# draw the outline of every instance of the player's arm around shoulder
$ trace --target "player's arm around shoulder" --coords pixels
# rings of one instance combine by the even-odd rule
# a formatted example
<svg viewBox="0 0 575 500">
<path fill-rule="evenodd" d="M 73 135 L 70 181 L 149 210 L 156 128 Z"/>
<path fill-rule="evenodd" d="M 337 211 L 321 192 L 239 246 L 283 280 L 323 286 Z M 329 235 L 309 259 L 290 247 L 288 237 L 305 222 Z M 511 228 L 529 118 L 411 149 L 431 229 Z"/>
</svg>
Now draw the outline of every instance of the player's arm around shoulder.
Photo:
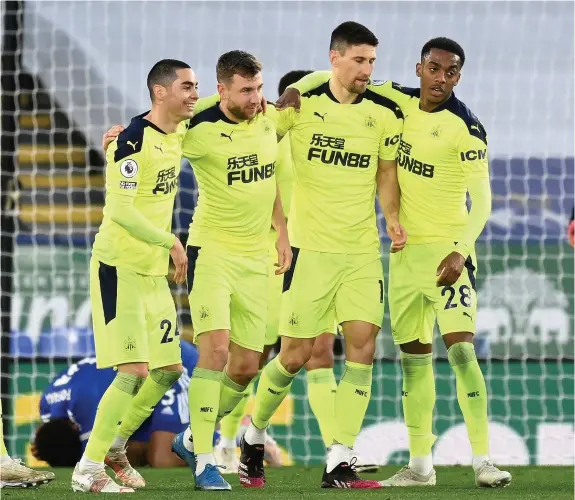
<svg viewBox="0 0 575 500">
<path fill-rule="evenodd" d="M 328 82 L 331 76 L 331 71 L 327 70 L 322 71 L 315 71 L 305 76 L 299 80 L 295 83 L 286 87 L 289 89 L 295 89 L 302 95 L 315 89 Z"/>
<path fill-rule="evenodd" d="M 315 71 L 305 76 L 295 83 L 288 86 L 275 104 L 278 110 L 283 110 L 289 108 L 293 108 L 296 113 L 300 111 L 301 104 L 303 95 L 314 90 L 328 82 L 331 76 L 331 71 Z"/>
<path fill-rule="evenodd" d="M 271 120 L 276 130 L 278 142 L 283 138 L 296 123 L 298 113 L 294 107 L 287 107 L 283 109 L 279 109 L 275 104 L 268 102 L 266 112 L 261 119 L 266 119 Z"/>
<path fill-rule="evenodd" d="M 419 93 L 418 92 L 419 89 L 406 87 L 390 80 L 385 81 L 379 80 L 372 80 L 367 89 L 379 95 L 395 102 L 401 109 L 405 109 L 414 98 L 418 100 Z"/>
</svg>

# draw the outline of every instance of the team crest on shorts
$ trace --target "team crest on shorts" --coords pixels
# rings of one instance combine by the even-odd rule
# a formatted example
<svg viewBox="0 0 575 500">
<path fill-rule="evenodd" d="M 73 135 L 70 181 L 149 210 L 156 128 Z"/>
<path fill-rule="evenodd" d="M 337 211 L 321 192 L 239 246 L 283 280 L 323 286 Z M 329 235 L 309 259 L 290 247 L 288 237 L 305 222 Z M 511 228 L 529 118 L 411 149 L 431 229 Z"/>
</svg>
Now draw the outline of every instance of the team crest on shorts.
<svg viewBox="0 0 575 500">
<path fill-rule="evenodd" d="M 210 312 L 208 308 L 204 306 L 201 306 L 200 309 L 199 313 L 200 317 L 200 320 L 205 320 L 210 317 Z"/>
<path fill-rule="evenodd" d="M 125 342 L 125 350 L 129 352 L 135 350 L 136 348 L 136 341 L 132 337 L 128 337 Z"/>
<path fill-rule="evenodd" d="M 296 313 L 292 313 L 289 319 L 289 324 L 292 326 L 297 326 L 299 322 L 299 318 L 294 314 Z"/>
</svg>

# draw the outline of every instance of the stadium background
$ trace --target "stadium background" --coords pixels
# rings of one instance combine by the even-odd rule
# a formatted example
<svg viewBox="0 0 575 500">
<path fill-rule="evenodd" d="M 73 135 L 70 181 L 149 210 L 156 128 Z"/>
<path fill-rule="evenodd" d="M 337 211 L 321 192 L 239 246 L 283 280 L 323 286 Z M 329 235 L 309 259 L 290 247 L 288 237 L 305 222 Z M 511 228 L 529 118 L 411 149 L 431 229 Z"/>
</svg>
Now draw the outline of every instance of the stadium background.
<svg viewBox="0 0 575 500">
<path fill-rule="evenodd" d="M 215 61 L 221 53 L 238 47 L 256 54 L 263 63 L 267 98 L 275 99 L 278 79 L 289 69 L 326 69 L 329 34 L 338 23 L 352 19 L 368 25 L 381 39 L 374 78 L 392 79 L 408 86 L 417 86 L 414 69 L 422 44 L 433 36 L 449 36 L 462 43 L 468 57 L 457 94 L 478 115 L 488 131 L 494 200 L 492 217 L 476 249 L 480 259 L 477 348 L 490 392 L 491 439 L 494 460 L 500 464 L 573 464 L 573 276 L 573 252 L 565 241 L 565 228 L 573 203 L 573 4 L 569 2 L 175 2 L 21 1 L 3 3 L 2 101 L 2 393 L 9 451 L 23 457 L 38 417 L 38 397 L 50 376 L 74 359 L 93 353 L 87 267 L 91 242 L 100 220 L 103 200 L 103 159 L 99 150 L 102 134 L 111 124 L 124 123 L 150 106 L 144 80 L 152 64 L 165 56 L 186 60 L 196 70 L 204 97 L 215 90 Z M 400 369 L 387 318 L 378 345 L 373 396 L 357 447 L 363 454 L 382 463 L 401 463 L 406 458 L 407 434 L 401 420 Z M 436 369 L 438 377 L 435 428 L 440 437 L 434 449 L 437 464 L 469 463 L 470 454 L 450 368 L 438 343 Z M 316 463 L 324 457 L 318 428 L 305 397 L 305 379 L 299 376 L 292 395 L 274 421 L 274 434 L 297 462 Z M 175 220 L 179 232 L 184 233 L 191 216 L 195 191 L 190 168 L 185 166 Z M 183 330 L 189 322 L 185 290 L 173 287 Z"/>
</svg>

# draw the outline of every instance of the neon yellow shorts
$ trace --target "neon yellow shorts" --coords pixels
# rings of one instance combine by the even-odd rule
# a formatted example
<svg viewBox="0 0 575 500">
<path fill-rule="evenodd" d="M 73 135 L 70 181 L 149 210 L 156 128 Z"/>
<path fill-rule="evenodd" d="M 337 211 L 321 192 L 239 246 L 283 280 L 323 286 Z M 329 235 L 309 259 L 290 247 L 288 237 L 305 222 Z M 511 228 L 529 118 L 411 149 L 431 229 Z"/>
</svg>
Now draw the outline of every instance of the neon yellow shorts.
<svg viewBox="0 0 575 500">
<path fill-rule="evenodd" d="M 474 251 L 468 258 L 459 280 L 452 287 L 436 287 L 436 272 L 440 263 L 453 249 L 453 243 L 449 242 L 429 243 L 431 244 L 407 245 L 401 252 L 390 254 L 389 273 L 389 303 L 393 338 L 396 345 L 418 340 L 422 343 L 432 343 L 436 318 L 442 334 L 457 332 L 475 332 L 475 326 L 477 307 L 477 299 L 475 287 L 476 271 L 476 257 Z"/>
<path fill-rule="evenodd" d="M 280 335 L 298 338 L 314 338 L 325 332 L 333 331 L 335 319 L 340 323 L 355 320 L 364 321 L 381 327 L 384 314 L 384 278 L 380 254 L 341 254 L 318 252 L 295 248 L 291 269 L 285 274 L 280 317 Z"/>
<path fill-rule="evenodd" d="M 166 277 L 162 276 L 148 276 L 105 264 L 92 257 L 90 263 L 90 292 L 97 364 L 98 368 L 105 368 L 127 363 L 144 362 L 149 363 L 149 370 L 180 363 L 181 359 L 180 343 L 175 306 Z"/>
<path fill-rule="evenodd" d="M 239 346 L 262 353 L 265 341 L 268 307 L 268 264 L 269 258 L 267 254 L 255 256 L 239 256 L 217 251 L 203 251 L 201 247 L 187 246 L 188 262 L 188 287 L 190 307 L 196 342 L 198 337 L 203 333 L 216 330 L 230 330 L 230 340 Z"/>
</svg>

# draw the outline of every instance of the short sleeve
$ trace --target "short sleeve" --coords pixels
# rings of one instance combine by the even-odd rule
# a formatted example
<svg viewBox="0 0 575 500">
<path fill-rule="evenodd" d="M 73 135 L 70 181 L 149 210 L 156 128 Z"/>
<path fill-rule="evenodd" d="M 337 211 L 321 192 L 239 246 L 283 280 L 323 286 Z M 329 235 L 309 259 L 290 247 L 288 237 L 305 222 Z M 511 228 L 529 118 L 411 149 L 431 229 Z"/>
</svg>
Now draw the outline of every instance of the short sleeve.
<svg viewBox="0 0 575 500">
<path fill-rule="evenodd" d="M 312 90 L 320 86 L 329 81 L 331 75 L 331 71 L 315 71 L 305 76 L 301 79 L 295 83 L 288 86 L 288 88 L 294 88 L 300 91 L 300 94 L 303 94 Z"/>
<path fill-rule="evenodd" d="M 214 106 L 220 102 L 220 97 L 218 93 L 217 93 L 210 96 L 198 99 L 195 106 L 194 111 L 194 116 L 205 110 L 213 106 Z"/>
</svg>

